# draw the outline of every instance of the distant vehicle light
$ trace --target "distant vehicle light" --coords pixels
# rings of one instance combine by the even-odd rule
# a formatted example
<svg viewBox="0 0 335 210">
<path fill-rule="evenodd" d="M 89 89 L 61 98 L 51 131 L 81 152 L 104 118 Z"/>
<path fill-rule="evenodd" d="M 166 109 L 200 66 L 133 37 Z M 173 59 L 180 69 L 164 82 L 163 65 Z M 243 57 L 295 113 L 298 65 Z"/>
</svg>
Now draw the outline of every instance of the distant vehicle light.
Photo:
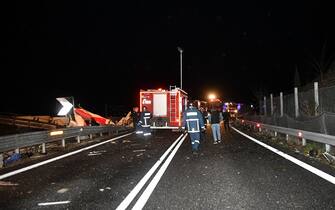
<svg viewBox="0 0 335 210">
<path fill-rule="evenodd" d="M 237 110 L 240 110 L 241 109 L 241 105 L 242 104 L 238 103 L 237 108 Z"/>
<path fill-rule="evenodd" d="M 260 124 L 258 122 L 256 126 L 259 128 L 260 126 Z"/>
<path fill-rule="evenodd" d="M 235 113 L 239 112 L 237 111 L 239 110 L 234 110 Z"/>
<path fill-rule="evenodd" d="M 242 120 L 242 123 L 244 123 L 244 120 Z"/>
<path fill-rule="evenodd" d="M 298 132 L 298 136 L 301 137 L 302 137 L 302 132 Z"/>
<path fill-rule="evenodd" d="M 216 95 L 214 94 L 209 94 L 208 96 L 208 100 L 209 98 L 212 102 L 215 98 L 216 100 Z"/>
</svg>

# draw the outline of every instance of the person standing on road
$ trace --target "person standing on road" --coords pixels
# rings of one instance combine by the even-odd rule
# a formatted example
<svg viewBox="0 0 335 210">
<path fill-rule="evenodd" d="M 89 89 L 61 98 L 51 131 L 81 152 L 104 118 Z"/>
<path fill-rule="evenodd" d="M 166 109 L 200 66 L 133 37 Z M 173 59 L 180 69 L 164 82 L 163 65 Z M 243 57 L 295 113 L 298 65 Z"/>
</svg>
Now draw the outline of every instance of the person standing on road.
<svg viewBox="0 0 335 210">
<path fill-rule="evenodd" d="M 151 113 L 147 110 L 147 106 L 146 108 L 144 105 L 143 110 L 140 115 L 140 120 L 139 122 L 142 127 L 143 133 L 144 136 L 148 136 L 152 134 L 151 133 L 150 122 L 149 122 L 151 118 Z"/>
<path fill-rule="evenodd" d="M 203 121 L 203 117 L 199 110 L 198 110 L 194 107 L 192 103 L 189 103 L 188 108 L 183 114 L 182 129 L 186 129 L 190 136 L 192 148 L 192 153 L 196 155 L 198 153 L 200 141 L 200 132 L 205 129 L 204 123 Z"/>
<path fill-rule="evenodd" d="M 203 142 L 205 138 L 205 136 L 207 125 L 207 119 L 208 113 L 203 106 L 202 108 L 201 106 L 200 111 L 201 113 L 203 118 L 205 129 L 203 129 L 203 130 L 200 134 L 200 138 L 201 142 Z"/>
<path fill-rule="evenodd" d="M 207 125 L 208 113 L 207 108 L 202 107 L 201 106 L 200 111 L 202 114 L 205 127 L 207 127 Z"/>
<path fill-rule="evenodd" d="M 140 116 L 139 109 L 138 107 L 134 107 L 131 113 L 131 116 L 133 121 L 133 125 L 135 129 L 137 135 L 138 134 L 142 134 L 144 132 L 141 129 L 140 125 L 139 124 L 139 120 Z"/>
<path fill-rule="evenodd" d="M 208 120 L 209 118 L 209 123 L 211 124 L 212 132 L 214 142 L 213 142 L 214 144 L 221 143 L 221 134 L 220 123 L 223 119 L 222 113 L 219 108 L 215 108 L 217 109 L 212 110 L 211 115 L 210 113 Z"/>
<path fill-rule="evenodd" d="M 223 114 L 224 127 L 225 131 L 230 131 L 230 127 L 229 122 L 230 124 L 229 120 L 230 122 L 230 112 L 229 114 L 228 110 L 225 110 Z"/>
</svg>

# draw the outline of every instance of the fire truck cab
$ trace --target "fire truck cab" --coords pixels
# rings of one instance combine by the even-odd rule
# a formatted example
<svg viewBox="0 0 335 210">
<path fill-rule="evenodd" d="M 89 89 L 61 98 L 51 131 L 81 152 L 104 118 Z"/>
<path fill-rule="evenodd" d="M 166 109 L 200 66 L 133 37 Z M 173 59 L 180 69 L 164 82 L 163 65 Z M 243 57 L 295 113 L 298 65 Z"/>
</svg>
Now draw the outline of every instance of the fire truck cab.
<svg viewBox="0 0 335 210">
<path fill-rule="evenodd" d="M 185 110 L 187 106 L 187 93 L 179 88 L 175 86 L 170 86 L 169 90 L 160 89 L 156 89 L 140 90 L 140 111 L 142 112 L 144 106 L 146 106 L 148 111 L 152 112 L 152 118 L 150 124 L 151 124 L 151 128 L 156 129 L 161 129 L 165 128 L 169 129 L 174 129 L 180 127 L 182 119 L 182 114 Z"/>
<path fill-rule="evenodd" d="M 238 115 L 241 108 L 241 104 L 239 103 L 229 102 L 225 102 L 223 108 L 223 110 L 227 110 L 230 114 L 230 116 L 232 119 L 236 119 Z"/>
</svg>

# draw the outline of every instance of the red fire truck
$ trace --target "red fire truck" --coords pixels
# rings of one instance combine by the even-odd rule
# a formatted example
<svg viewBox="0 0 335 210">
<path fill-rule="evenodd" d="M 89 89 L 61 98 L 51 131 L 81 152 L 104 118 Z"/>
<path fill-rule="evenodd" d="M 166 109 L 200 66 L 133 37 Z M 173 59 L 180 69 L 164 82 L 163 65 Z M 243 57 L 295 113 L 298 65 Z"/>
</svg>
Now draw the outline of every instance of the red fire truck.
<svg viewBox="0 0 335 210">
<path fill-rule="evenodd" d="M 179 88 L 175 86 L 170 86 L 170 90 L 156 89 L 140 90 L 140 111 L 142 111 L 144 105 L 146 106 L 148 111 L 152 112 L 151 127 L 154 128 L 178 128 L 181 124 L 182 116 L 182 112 L 186 109 L 187 105 L 187 93 Z"/>
</svg>

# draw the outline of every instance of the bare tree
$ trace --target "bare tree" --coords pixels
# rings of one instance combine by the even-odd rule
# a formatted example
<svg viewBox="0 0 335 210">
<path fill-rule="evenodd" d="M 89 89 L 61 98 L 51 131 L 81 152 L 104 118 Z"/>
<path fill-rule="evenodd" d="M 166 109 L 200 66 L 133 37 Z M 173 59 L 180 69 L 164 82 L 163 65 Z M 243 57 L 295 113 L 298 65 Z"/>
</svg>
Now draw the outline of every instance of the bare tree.
<svg viewBox="0 0 335 210">
<path fill-rule="evenodd" d="M 327 56 L 327 48 L 326 50 L 327 45 L 327 41 L 325 41 L 323 45 L 321 50 L 321 54 L 319 59 L 314 56 L 310 56 L 312 57 L 312 65 L 318 74 L 320 78 L 320 82 L 323 82 L 325 78 L 325 75 L 329 70 L 331 68 L 334 61 L 334 55 L 330 56 Z"/>
<path fill-rule="evenodd" d="M 257 87 L 255 87 L 251 88 L 251 90 L 253 95 L 257 100 L 259 104 L 259 113 L 262 113 L 263 109 L 263 97 L 267 95 L 267 91 L 266 91 L 262 82 L 260 82 Z"/>
</svg>

